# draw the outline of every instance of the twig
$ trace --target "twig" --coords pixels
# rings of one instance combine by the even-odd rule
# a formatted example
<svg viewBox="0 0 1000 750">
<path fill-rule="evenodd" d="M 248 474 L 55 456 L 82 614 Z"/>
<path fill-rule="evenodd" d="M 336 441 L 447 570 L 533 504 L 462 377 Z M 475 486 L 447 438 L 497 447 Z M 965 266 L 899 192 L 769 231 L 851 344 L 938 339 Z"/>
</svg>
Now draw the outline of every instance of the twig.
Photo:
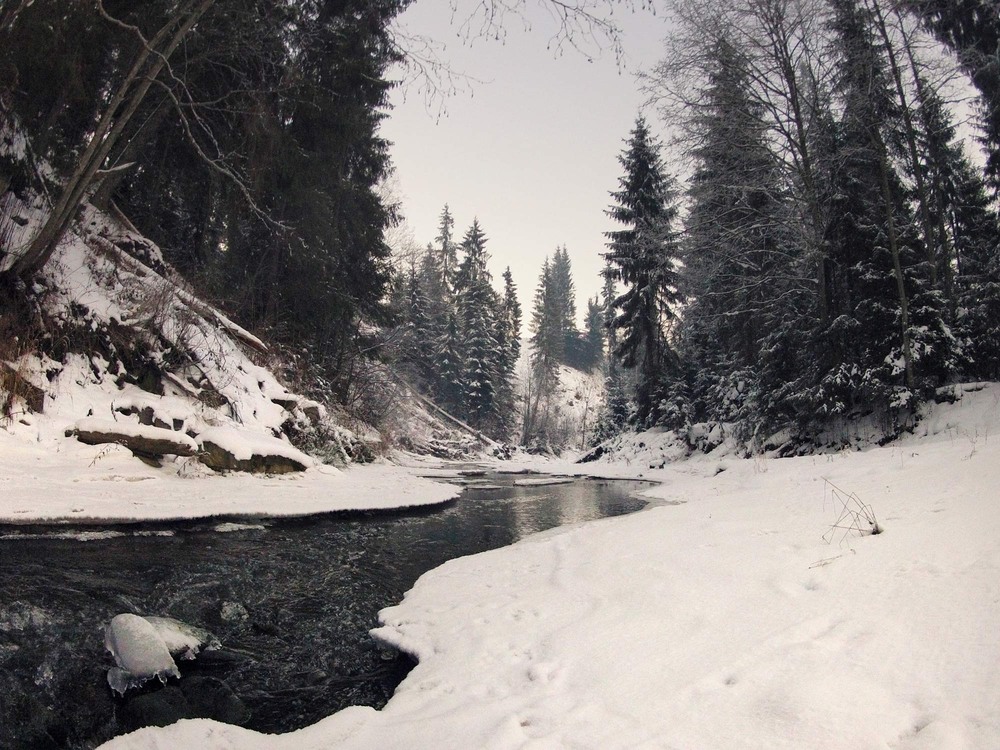
<svg viewBox="0 0 1000 750">
<path fill-rule="evenodd" d="M 871 506 L 861 501 L 855 493 L 848 493 L 824 478 L 825 486 L 830 488 L 834 501 L 840 503 L 840 512 L 838 517 L 827 532 L 823 534 L 823 538 L 828 544 L 832 542 L 838 531 L 844 531 L 839 540 L 841 544 L 852 533 L 858 536 L 875 535 L 882 533 L 883 529 L 878 522 Z"/>
</svg>

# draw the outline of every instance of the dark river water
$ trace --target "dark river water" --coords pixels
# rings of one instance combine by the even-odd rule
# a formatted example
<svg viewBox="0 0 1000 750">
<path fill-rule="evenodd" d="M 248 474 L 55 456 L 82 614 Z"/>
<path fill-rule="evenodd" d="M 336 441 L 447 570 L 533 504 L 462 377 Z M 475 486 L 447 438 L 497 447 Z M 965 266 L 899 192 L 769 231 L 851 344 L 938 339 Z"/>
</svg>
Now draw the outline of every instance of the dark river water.
<svg viewBox="0 0 1000 750">
<path fill-rule="evenodd" d="M 272 733 L 300 728 L 350 704 L 382 707 L 411 666 L 405 657 L 377 645 L 368 634 L 380 609 L 398 602 L 421 574 L 453 558 L 508 545 L 531 533 L 563 525 L 634 512 L 646 504 L 633 494 L 644 485 L 634 482 L 587 480 L 548 486 L 512 486 L 516 476 L 494 475 L 474 479 L 457 502 L 431 510 L 393 514 L 330 515 L 291 521 L 243 521 L 80 528 L 0 526 L 0 749 L 88 748 L 149 720 L 137 707 L 150 695 L 130 703 L 114 697 L 105 680 L 113 661 L 103 646 L 103 625 L 119 612 L 168 616 L 211 630 L 225 647 L 183 668 L 179 686 L 201 686 L 202 704 L 191 710 Z M 152 699 L 162 701 L 169 690 Z"/>
</svg>

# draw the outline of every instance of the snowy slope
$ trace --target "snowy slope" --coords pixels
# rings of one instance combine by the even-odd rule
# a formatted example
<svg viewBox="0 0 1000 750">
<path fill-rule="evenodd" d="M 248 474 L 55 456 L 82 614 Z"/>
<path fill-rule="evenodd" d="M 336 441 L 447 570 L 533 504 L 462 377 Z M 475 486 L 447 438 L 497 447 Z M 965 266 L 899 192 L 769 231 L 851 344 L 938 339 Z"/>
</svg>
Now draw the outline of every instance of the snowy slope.
<svg viewBox="0 0 1000 750">
<path fill-rule="evenodd" d="M 9 417 L 0 416 L 0 522 L 157 520 L 225 515 L 288 515 L 370 508 L 389 508 L 440 502 L 456 496 L 456 488 L 416 478 L 409 472 L 387 465 L 345 475 L 337 468 L 311 460 L 289 443 L 288 435 L 315 436 L 309 447 L 344 464 L 361 439 L 318 403 L 288 390 L 274 373 L 282 362 L 263 342 L 190 293 L 180 278 L 164 263 L 159 249 L 124 222 L 87 207 L 82 220 L 60 245 L 34 290 L 44 328 L 49 341 L 0 341 L 0 364 L 44 392 L 43 410 L 39 414 L 20 398 L 9 399 L 0 380 L 0 403 L 9 407 Z M 210 437 L 244 460 L 254 453 L 283 456 L 313 469 L 281 478 L 240 475 L 218 476 L 194 459 L 167 456 L 160 467 L 146 466 L 120 445 L 88 446 L 78 442 L 66 432 L 97 425 L 130 436 L 160 437 L 171 434 L 187 449 Z M 43 217 L 42 210 L 7 193 L 4 199 L 17 219 L 14 247 L 31 235 Z"/>
<path fill-rule="evenodd" d="M 382 712 L 354 707 L 289 736 L 270 737 L 205 721 L 187 721 L 118 738 L 104 746 L 113 750 L 167 748 L 481 748 L 642 748 L 866 750 L 973 750 L 1000 747 L 1000 643 L 995 634 L 1000 615 L 1000 386 L 965 391 L 957 404 L 933 407 L 916 435 L 882 448 L 776 460 L 707 455 L 650 470 L 648 466 L 592 464 L 584 468 L 611 475 L 644 474 L 663 483 L 648 493 L 660 503 L 639 514 L 541 534 L 512 547 L 450 562 L 422 577 L 400 605 L 383 611 L 377 637 L 416 655 L 420 662 Z M 865 536 L 834 527 L 851 492 L 872 509 L 885 533 Z"/>
<path fill-rule="evenodd" d="M 561 449 L 566 458 L 577 455 L 588 448 L 595 421 L 603 408 L 604 398 L 604 376 L 599 368 L 592 372 L 584 372 L 565 365 L 559 365 L 558 372 L 559 385 L 550 405 L 553 423 L 550 432 L 550 447 L 555 450 Z M 517 367 L 519 396 L 521 409 L 515 439 L 520 440 L 523 435 L 524 410 L 531 386 L 530 347 L 525 346 Z"/>
</svg>

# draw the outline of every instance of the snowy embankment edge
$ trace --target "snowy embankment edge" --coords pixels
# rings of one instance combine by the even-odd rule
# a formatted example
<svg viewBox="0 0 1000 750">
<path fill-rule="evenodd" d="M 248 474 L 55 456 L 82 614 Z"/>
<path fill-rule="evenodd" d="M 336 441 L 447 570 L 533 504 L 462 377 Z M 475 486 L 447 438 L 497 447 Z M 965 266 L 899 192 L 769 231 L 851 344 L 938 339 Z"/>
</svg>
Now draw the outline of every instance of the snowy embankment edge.
<svg viewBox="0 0 1000 750">
<path fill-rule="evenodd" d="M 462 488 L 417 476 L 414 470 L 387 464 L 356 466 L 341 471 L 321 466 L 296 475 L 262 476 L 239 474 L 188 477 L 167 476 L 145 469 L 129 456 L 121 458 L 120 471 L 106 469 L 99 474 L 86 470 L 70 473 L 53 466 L 32 472 L 30 464 L 18 472 L 0 462 L 0 525 L 89 525 L 224 519 L 294 518 L 314 515 L 355 512 L 393 512 L 432 507 L 456 500 Z"/>
</svg>

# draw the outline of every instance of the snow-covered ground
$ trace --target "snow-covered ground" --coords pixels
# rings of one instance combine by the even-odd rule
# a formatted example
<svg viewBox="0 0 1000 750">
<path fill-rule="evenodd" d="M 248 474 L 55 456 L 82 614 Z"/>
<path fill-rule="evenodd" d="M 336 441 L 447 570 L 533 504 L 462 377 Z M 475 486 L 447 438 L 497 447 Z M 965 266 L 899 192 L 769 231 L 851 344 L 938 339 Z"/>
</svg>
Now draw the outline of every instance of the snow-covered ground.
<svg viewBox="0 0 1000 750">
<path fill-rule="evenodd" d="M 417 656 L 420 661 L 383 711 L 351 707 L 296 733 L 270 737 L 204 720 L 184 721 L 164 729 L 147 729 L 110 741 L 108 750 L 190 747 L 255 749 L 446 748 L 698 748 L 970 750 L 1000 747 L 1000 386 L 965 393 L 957 404 L 937 407 L 913 436 L 881 448 L 788 459 L 738 459 L 717 453 L 658 468 L 656 457 L 634 455 L 630 463 L 587 465 L 586 472 L 652 477 L 662 483 L 648 493 L 661 502 L 641 513 L 541 534 L 508 548 L 450 562 L 422 577 L 401 604 L 383 611 L 377 637 Z M 860 536 L 834 526 L 851 492 L 871 509 L 885 533 Z"/>
<path fill-rule="evenodd" d="M 64 521 L 76 523 L 144 521 L 201 518 L 217 516 L 296 516 L 323 512 L 410 507 L 444 502 L 456 496 L 461 488 L 414 476 L 413 470 L 386 464 L 356 466 L 343 470 L 321 465 L 301 473 L 267 477 L 247 474 L 215 475 L 192 459 L 178 459 L 158 470 L 142 464 L 126 448 L 117 445 L 87 446 L 68 438 L 36 444 L 26 443 L 0 429 L 0 523 L 22 523 Z"/>
<path fill-rule="evenodd" d="M 5 342 L 1 365 L 43 393 L 42 404 L 29 407 L 19 394 L 9 401 L 0 383 L 0 482 L 0 523 L 64 522 L 83 523 L 185 519 L 218 516 L 292 516 L 324 512 L 409 507 L 443 502 L 457 496 L 459 488 L 415 477 L 412 471 L 388 464 L 340 470 L 305 455 L 287 440 L 289 431 L 325 433 L 327 454 L 358 439 L 318 402 L 289 391 L 271 370 L 280 369 L 280 357 L 212 306 L 195 298 L 164 264 L 158 247 L 118 221 L 88 206 L 83 220 L 59 247 L 36 291 L 52 334 L 74 340 L 74 345 L 56 362 L 35 345 Z M 278 476 L 218 475 L 189 456 L 210 441 L 243 462 L 254 456 L 278 456 L 310 468 L 305 472 Z M 74 431 L 114 432 L 121 439 L 136 437 L 173 441 L 180 450 L 167 450 L 161 467 L 146 466 L 121 444 L 84 445 L 67 433 Z M 7 194 L 19 219 L 15 245 L 44 219 L 40 207 L 26 204 Z M 433 435 L 435 421 L 412 406 L 406 414 L 424 417 L 423 431 Z"/>
</svg>

